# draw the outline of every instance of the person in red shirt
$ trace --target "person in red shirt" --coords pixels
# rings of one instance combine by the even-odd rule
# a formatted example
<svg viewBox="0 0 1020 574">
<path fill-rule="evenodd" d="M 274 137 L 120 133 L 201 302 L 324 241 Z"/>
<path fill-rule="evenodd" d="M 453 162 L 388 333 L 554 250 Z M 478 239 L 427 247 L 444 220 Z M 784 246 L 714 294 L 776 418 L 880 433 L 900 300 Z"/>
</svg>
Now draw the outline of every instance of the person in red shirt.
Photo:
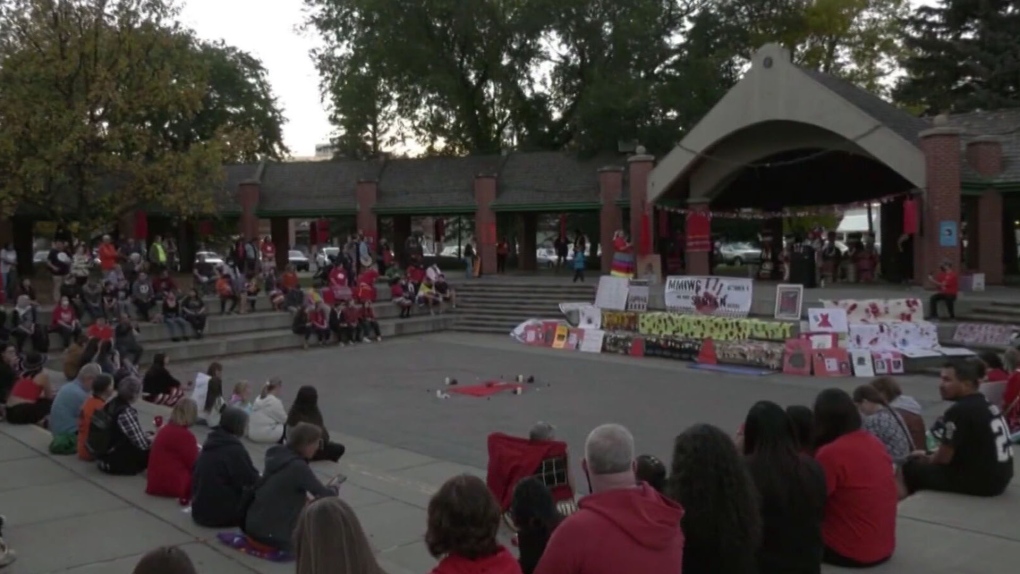
<svg viewBox="0 0 1020 574">
<path fill-rule="evenodd" d="M 373 340 L 377 341 L 382 341 L 380 327 L 374 309 L 372 301 L 368 300 L 364 300 L 361 305 L 360 314 L 360 322 L 359 327 L 365 342 L 369 342 Z"/>
<path fill-rule="evenodd" d="M 375 284 L 379 276 L 379 272 L 374 267 L 370 258 L 366 257 L 362 259 L 362 270 L 357 277 L 356 286 L 355 298 L 361 301 L 375 301 L 377 296 Z"/>
<path fill-rule="evenodd" d="M 939 318 L 938 311 L 938 302 L 945 302 L 948 314 L 950 320 L 955 320 L 955 304 L 959 291 L 959 278 L 951 263 L 947 261 L 940 266 L 940 272 L 934 277 L 929 276 L 929 281 L 932 281 L 938 287 L 938 292 L 932 295 L 929 299 L 929 311 L 930 319 L 934 320 Z"/>
<path fill-rule="evenodd" d="M 878 438 L 862 428 L 862 418 L 850 395 L 839 389 L 826 389 L 819 394 L 814 404 L 815 458 L 825 472 L 827 497 L 821 535 L 824 543 L 823 561 L 834 566 L 857 568 L 876 566 L 889 560 L 895 550 L 896 516 L 899 497 L 893 461 Z"/>
<path fill-rule="evenodd" d="M 162 299 L 170 292 L 177 293 L 177 287 L 176 283 L 170 274 L 170 270 L 164 269 L 160 275 L 154 279 L 153 286 L 157 299 Z"/>
<path fill-rule="evenodd" d="M 580 499 L 577 511 L 568 517 L 554 530 L 533 574 L 605 574 L 636 573 L 680 574 L 683 567 L 684 535 L 679 525 L 685 512 L 679 504 L 663 496 L 647 483 L 637 483 L 633 435 L 625 428 L 613 423 L 595 428 L 587 437 L 582 468 L 589 478 L 592 494 Z"/>
<path fill-rule="evenodd" d="M 276 267 L 276 249 L 271 237 L 267 235 L 263 240 L 261 246 L 261 257 L 263 270 L 267 270 Z"/>
<path fill-rule="evenodd" d="M 351 342 L 357 342 L 361 340 L 363 336 L 361 329 L 361 309 L 353 301 L 345 300 L 342 312 L 342 324 L 347 325 Z"/>
<path fill-rule="evenodd" d="M 105 316 L 100 315 L 96 317 L 92 325 L 87 329 L 86 334 L 89 339 L 97 339 L 101 341 L 112 341 L 114 337 L 114 330 L 107 322 Z"/>
<path fill-rule="evenodd" d="M 50 331 L 58 334 L 61 338 L 64 348 L 69 347 L 71 340 L 78 336 L 82 330 L 81 325 L 74 308 L 67 297 L 62 297 L 58 305 L 53 309 L 51 322 Z"/>
<path fill-rule="evenodd" d="M 104 235 L 100 246 L 98 250 L 98 255 L 100 262 L 100 266 L 106 280 L 109 280 L 110 276 L 115 274 L 119 255 L 117 248 L 113 243 L 110 235 Z"/>
<path fill-rule="evenodd" d="M 196 438 L 188 428 L 196 423 L 198 410 L 196 402 L 189 398 L 184 398 L 175 405 L 170 416 L 169 423 L 159 430 L 152 444 L 149 456 L 146 491 L 148 495 L 176 498 L 183 503 L 190 501 L 192 473 L 199 454 L 199 446 Z"/>
<path fill-rule="evenodd" d="M 279 284 L 285 291 L 289 291 L 299 289 L 300 285 L 299 278 L 293 265 L 288 265 L 282 275 L 281 273 Z"/>
<path fill-rule="evenodd" d="M 352 295 L 347 276 L 342 265 L 335 265 L 330 271 L 328 276 L 329 288 L 336 300 L 348 300 Z"/>
<path fill-rule="evenodd" d="M 308 314 L 308 322 L 309 326 L 305 336 L 305 347 L 307 348 L 309 339 L 313 334 L 316 335 L 319 345 L 324 346 L 328 341 L 330 337 L 330 331 L 328 323 L 328 318 L 329 310 L 325 303 L 320 302 L 312 307 Z"/>
</svg>

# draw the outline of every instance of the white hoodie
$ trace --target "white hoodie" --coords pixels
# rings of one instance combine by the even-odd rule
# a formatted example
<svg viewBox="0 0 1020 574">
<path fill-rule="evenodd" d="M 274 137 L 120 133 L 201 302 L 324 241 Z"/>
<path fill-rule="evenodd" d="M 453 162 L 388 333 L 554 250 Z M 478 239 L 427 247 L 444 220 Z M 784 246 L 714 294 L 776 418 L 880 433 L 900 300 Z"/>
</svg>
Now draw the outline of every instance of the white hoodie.
<svg viewBox="0 0 1020 574">
<path fill-rule="evenodd" d="M 283 437 L 287 417 L 287 413 L 281 400 L 274 395 L 270 394 L 265 397 L 259 397 L 255 399 L 249 419 L 247 435 L 249 440 L 259 443 L 278 443 Z"/>
</svg>

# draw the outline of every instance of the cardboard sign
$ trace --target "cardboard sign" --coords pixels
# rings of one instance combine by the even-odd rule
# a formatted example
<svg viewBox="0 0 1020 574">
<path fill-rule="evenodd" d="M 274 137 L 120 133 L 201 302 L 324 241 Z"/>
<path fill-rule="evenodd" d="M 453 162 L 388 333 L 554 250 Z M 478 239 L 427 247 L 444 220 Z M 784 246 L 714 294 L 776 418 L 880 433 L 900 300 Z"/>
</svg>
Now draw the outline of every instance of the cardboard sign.
<svg viewBox="0 0 1020 574">
<path fill-rule="evenodd" d="M 641 282 L 636 282 L 632 281 L 629 286 L 627 299 L 626 310 L 634 312 L 644 312 L 648 310 L 649 292 L 649 287 L 647 283 Z"/>
<path fill-rule="evenodd" d="M 853 371 L 855 377 L 866 378 L 870 378 L 875 376 L 875 372 L 871 352 L 864 350 L 851 350 L 849 354 L 851 358 Z"/>
<path fill-rule="evenodd" d="M 197 373 L 194 379 L 194 387 L 192 391 L 191 398 L 196 402 L 200 409 L 204 406 L 208 395 L 209 384 L 211 377 L 205 373 Z"/>
<path fill-rule="evenodd" d="M 810 341 L 800 338 L 794 338 L 788 339 L 785 343 L 783 363 L 783 373 L 789 375 L 810 376 L 812 366 Z"/>
<path fill-rule="evenodd" d="M 812 364 L 815 377 L 833 377 L 848 376 L 852 375 L 852 370 L 849 355 L 846 349 L 838 348 L 812 350 Z"/>
<path fill-rule="evenodd" d="M 808 309 L 808 318 L 809 330 L 813 332 L 832 333 L 847 333 L 849 329 L 848 324 L 847 314 L 845 310 L 837 308 Z"/>
<path fill-rule="evenodd" d="M 552 348 L 557 349 L 562 349 L 566 346 L 569 332 L 568 326 L 560 325 L 555 329 Z"/>
<path fill-rule="evenodd" d="M 597 329 L 587 329 L 584 333 L 579 346 L 579 350 L 582 352 L 593 353 L 601 353 L 605 335 L 604 331 Z"/>
<path fill-rule="evenodd" d="M 803 296 L 803 285 L 797 284 L 781 284 L 776 286 L 776 302 L 774 312 L 774 318 L 782 320 L 791 320 L 795 321 L 800 320 L 802 314 Z"/>
<path fill-rule="evenodd" d="M 629 279 L 620 277 L 604 276 L 600 276 L 599 283 L 597 289 L 595 303 L 596 307 L 606 310 L 613 310 L 622 311 L 626 309 L 629 289 Z"/>
<path fill-rule="evenodd" d="M 746 317 L 751 310 L 753 283 L 751 279 L 709 276 L 669 276 L 666 280 L 664 295 L 664 303 L 670 311 L 693 314 L 735 317 Z"/>
<path fill-rule="evenodd" d="M 576 350 L 578 349 L 585 334 L 584 330 L 577 328 L 570 328 L 568 334 L 564 349 L 572 350 Z"/>
</svg>

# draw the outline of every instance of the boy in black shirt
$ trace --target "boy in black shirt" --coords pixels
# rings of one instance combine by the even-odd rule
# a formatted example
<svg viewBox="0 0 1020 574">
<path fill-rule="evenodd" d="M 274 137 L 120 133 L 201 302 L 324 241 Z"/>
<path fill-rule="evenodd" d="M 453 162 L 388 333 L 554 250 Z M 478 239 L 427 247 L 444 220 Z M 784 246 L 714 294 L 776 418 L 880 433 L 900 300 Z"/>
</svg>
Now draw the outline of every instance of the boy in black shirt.
<svg viewBox="0 0 1020 574">
<path fill-rule="evenodd" d="M 930 430 L 940 445 L 934 454 L 913 456 L 904 466 L 902 476 L 906 491 L 912 493 L 922 489 L 980 496 L 996 496 L 1002 494 L 1013 477 L 1013 458 L 1006 423 L 998 407 L 989 403 L 983 394 L 979 393 L 978 371 L 975 364 L 968 362 L 961 364 L 950 364 L 942 368 L 939 390 L 943 399 L 956 402 Z"/>
</svg>

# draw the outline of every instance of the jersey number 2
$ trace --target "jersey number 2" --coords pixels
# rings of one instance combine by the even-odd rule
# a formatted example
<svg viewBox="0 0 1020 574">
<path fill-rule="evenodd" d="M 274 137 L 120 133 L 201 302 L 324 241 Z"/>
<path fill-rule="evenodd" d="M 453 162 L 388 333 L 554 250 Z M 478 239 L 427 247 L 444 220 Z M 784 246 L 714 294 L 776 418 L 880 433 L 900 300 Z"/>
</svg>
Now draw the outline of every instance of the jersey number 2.
<svg viewBox="0 0 1020 574">
<path fill-rule="evenodd" d="M 1005 463 L 1010 461 L 1012 457 L 1009 432 L 1006 424 L 1002 416 L 997 416 L 991 420 L 991 429 L 995 439 L 997 459 L 998 463 Z"/>
</svg>

